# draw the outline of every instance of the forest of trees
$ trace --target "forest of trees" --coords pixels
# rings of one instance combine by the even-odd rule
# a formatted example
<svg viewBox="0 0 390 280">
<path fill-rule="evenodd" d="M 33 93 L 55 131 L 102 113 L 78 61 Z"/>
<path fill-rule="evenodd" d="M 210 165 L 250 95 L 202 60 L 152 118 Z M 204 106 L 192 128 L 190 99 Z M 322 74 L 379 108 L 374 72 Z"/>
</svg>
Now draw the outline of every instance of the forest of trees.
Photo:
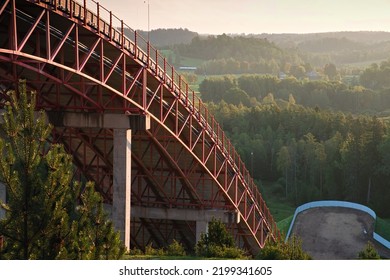
<svg viewBox="0 0 390 280">
<path fill-rule="evenodd" d="M 382 61 L 379 65 L 376 63 L 371 64 L 371 66 L 364 70 L 360 77 L 360 83 L 366 87 L 375 90 L 382 90 L 382 91 L 390 88 L 390 59 L 386 61 Z"/>
<path fill-rule="evenodd" d="M 199 87 L 202 98 L 230 138 L 247 165 L 252 164 L 255 171 L 253 175 L 255 179 L 276 182 L 279 187 L 275 187 L 274 194 L 284 196 L 296 205 L 314 200 L 323 199 L 347 200 L 365 204 L 373 208 L 381 216 L 390 218 L 390 209 L 387 204 L 390 198 L 390 134 L 387 119 L 379 116 L 388 116 L 390 105 L 390 86 L 385 78 L 388 74 L 390 62 L 385 61 L 378 65 L 373 65 L 365 70 L 355 86 L 347 85 L 339 81 L 322 80 L 318 81 L 300 80 L 293 78 L 281 79 L 268 75 L 242 75 L 238 77 L 227 76 L 205 79 Z M 358 83 L 371 86 L 366 88 Z M 377 81 L 374 87 L 372 81 Z"/>
<path fill-rule="evenodd" d="M 246 61 L 241 61 L 236 59 L 230 58 L 226 59 L 222 58 L 218 59 L 209 60 L 205 62 L 196 70 L 196 74 L 203 75 L 209 75 L 232 74 L 246 74 L 250 73 L 263 74 L 277 74 L 280 70 L 279 65 L 276 60 L 272 59 L 268 61 L 261 59 L 254 61 L 250 62 Z"/>
<path fill-rule="evenodd" d="M 199 88 L 202 98 L 206 102 L 212 102 L 217 103 L 223 100 L 228 103 L 237 105 L 240 103 L 247 106 L 255 106 L 265 99 L 270 98 L 274 99 L 277 104 L 282 105 L 292 99 L 298 104 L 308 107 L 355 113 L 382 114 L 387 115 L 390 107 L 390 84 L 385 78 L 386 73 L 390 68 L 385 68 L 382 71 L 380 66 L 373 74 L 376 78 L 367 77 L 373 72 L 370 68 L 363 73 L 360 80 L 362 84 L 368 83 L 382 78 L 377 84 L 380 90 L 375 90 L 359 85 L 359 79 L 356 80 L 356 85 L 348 85 L 339 81 L 319 80 L 314 81 L 306 80 L 299 80 L 293 77 L 282 79 L 269 75 L 241 75 L 240 77 L 224 76 L 205 79 L 200 85 Z M 374 73 L 383 72 L 382 76 Z"/>
<path fill-rule="evenodd" d="M 299 36 L 285 35 L 284 47 L 279 47 L 282 43 L 277 43 L 271 35 L 269 41 L 266 35 L 256 42 L 259 46 L 256 51 L 250 45 L 256 39 L 250 38 L 231 37 L 224 35 L 202 39 L 195 37 L 190 44 L 177 49 L 178 54 L 207 59 L 196 74 L 205 75 L 227 73 L 241 75 L 231 76 L 206 77 L 198 86 L 201 96 L 229 136 L 248 166 L 253 164 L 254 176 L 259 182 L 266 181 L 276 184 L 273 194 L 285 197 L 296 205 L 319 199 L 335 199 L 352 201 L 365 204 L 373 208 L 380 216 L 390 217 L 390 210 L 386 203 L 390 198 L 390 156 L 390 134 L 387 121 L 390 111 L 390 60 L 374 63 L 365 69 L 350 68 L 348 83 L 341 82 L 346 74 L 346 69 L 337 69 L 336 64 L 380 59 L 384 58 L 389 45 L 386 38 L 387 34 L 368 33 L 362 35 L 376 40 L 359 40 L 359 33 L 319 35 L 313 34 L 295 41 Z M 320 78 L 312 81 L 306 75 L 313 70 L 319 71 Z M 279 71 L 287 73 L 287 77 L 278 78 Z M 295 43 L 288 47 L 288 39 Z"/>
<path fill-rule="evenodd" d="M 297 49 L 301 55 L 305 57 L 305 61 L 317 67 L 332 62 L 339 66 L 342 64 L 351 64 L 388 59 L 390 48 L 390 32 L 384 32 L 356 31 L 358 32 L 333 32 L 302 34 L 261 34 L 252 36 L 259 38 L 265 38 L 274 43 L 279 47 L 283 49 Z"/>
<path fill-rule="evenodd" d="M 136 31 L 146 39 L 149 37 L 153 45 L 162 51 L 167 51 L 171 53 L 171 61 L 175 67 L 186 66 L 196 66 L 198 75 L 247 74 L 271 74 L 275 75 L 282 72 L 295 76 L 290 70 L 305 68 L 305 73 L 309 74 L 313 70 L 317 71 L 328 64 L 335 64 L 342 74 L 355 75 L 360 74 L 361 68 L 366 66 L 373 62 L 377 62 L 388 58 L 388 54 L 390 50 L 390 32 L 338 32 L 303 34 L 254 34 L 244 35 L 232 34 L 210 35 L 199 34 L 187 29 L 177 28 L 175 29 L 156 29 L 149 32 L 141 30 Z M 126 29 L 127 34 L 132 38 L 132 31 Z"/>
<path fill-rule="evenodd" d="M 366 204 L 373 208 L 381 216 L 390 218 L 390 209 L 387 204 L 390 198 L 390 188 L 388 183 L 390 179 L 390 136 L 388 126 L 385 122 L 375 117 L 355 116 L 298 106 L 292 100 L 286 108 L 280 108 L 270 100 L 266 100 L 261 104 L 251 107 L 229 104 L 222 100 L 219 104 L 209 103 L 209 108 L 214 114 L 249 167 L 253 155 L 254 179 L 278 182 L 280 186 L 275 188 L 274 194 L 284 196 L 297 205 L 313 200 L 326 199 L 346 200 Z"/>
<path fill-rule="evenodd" d="M 261 57 L 265 59 L 278 58 L 283 58 L 283 51 L 272 43 L 265 39 L 250 38 L 238 36 L 236 37 L 232 37 L 225 34 L 216 36 L 209 36 L 205 38 L 202 38 L 198 36 L 193 38 L 190 44 L 182 44 L 176 46 L 176 50 L 180 55 L 209 60 L 213 59 L 230 58 L 242 60 L 255 60 Z"/>
<path fill-rule="evenodd" d="M 250 37 L 236 36 L 234 37 L 224 34 L 216 36 L 211 36 L 203 37 L 197 36 L 193 38 L 190 44 L 179 44 L 172 47 L 172 49 L 177 56 L 188 57 L 205 60 L 205 62 L 201 65 L 197 71 L 198 74 L 229 74 L 252 73 L 263 73 L 276 74 L 283 69 L 285 64 L 299 65 L 304 63 L 297 53 L 293 51 L 292 52 L 281 49 L 268 40 Z"/>
<path fill-rule="evenodd" d="M 149 31 L 151 32 L 146 31 L 138 30 L 139 34 L 145 39 L 149 38 L 153 46 L 158 47 L 166 47 L 178 44 L 189 44 L 194 37 L 198 36 L 198 33 L 191 31 L 187 29 L 180 28 L 170 29 L 164 29 L 160 28 Z M 129 32 L 129 30 L 125 30 L 125 32 Z"/>
<path fill-rule="evenodd" d="M 226 35 L 200 35 L 187 30 L 169 30 L 151 30 L 152 43 L 169 48 L 174 54 L 178 66 L 182 66 L 180 62 L 182 57 L 195 59 L 203 61 L 198 67 L 197 74 L 202 75 L 243 74 L 276 74 L 284 72 L 297 77 L 289 69 L 304 67 L 306 74 L 323 67 L 327 64 L 334 64 L 345 72 L 354 75 L 359 74 L 363 65 L 386 59 L 390 50 L 390 34 L 386 32 L 345 32 L 306 34 L 294 34 Z M 145 32 L 141 33 L 146 36 Z"/>
</svg>

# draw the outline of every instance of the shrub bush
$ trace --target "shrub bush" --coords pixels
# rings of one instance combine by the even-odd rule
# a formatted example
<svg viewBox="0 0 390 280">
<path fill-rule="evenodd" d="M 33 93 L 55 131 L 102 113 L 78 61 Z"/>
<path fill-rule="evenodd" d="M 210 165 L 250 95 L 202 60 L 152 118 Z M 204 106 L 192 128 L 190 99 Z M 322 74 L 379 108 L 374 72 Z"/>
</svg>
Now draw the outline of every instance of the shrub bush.
<svg viewBox="0 0 390 280">
<path fill-rule="evenodd" d="M 197 256 L 212 258 L 212 257 L 221 258 L 245 258 L 245 252 L 235 246 L 234 240 L 231 234 L 230 235 L 223 223 L 219 220 L 213 219 L 209 224 L 209 230 L 207 234 L 202 234 L 201 238 L 195 247 L 195 251 Z"/>
<path fill-rule="evenodd" d="M 376 250 L 374 246 L 371 242 L 368 242 L 364 249 L 358 253 L 358 259 L 363 259 L 367 260 L 372 259 L 380 259 L 380 256 Z"/>
<path fill-rule="evenodd" d="M 186 254 L 185 250 L 182 244 L 175 240 L 173 240 L 173 241 L 167 248 L 167 255 L 172 256 L 185 256 Z"/>
<path fill-rule="evenodd" d="M 305 252 L 302 248 L 302 243 L 300 239 L 294 235 L 286 242 L 281 240 L 277 242 L 267 242 L 266 246 L 264 247 L 256 257 L 256 259 L 275 260 L 307 260 L 311 259 L 311 256 Z"/>
</svg>

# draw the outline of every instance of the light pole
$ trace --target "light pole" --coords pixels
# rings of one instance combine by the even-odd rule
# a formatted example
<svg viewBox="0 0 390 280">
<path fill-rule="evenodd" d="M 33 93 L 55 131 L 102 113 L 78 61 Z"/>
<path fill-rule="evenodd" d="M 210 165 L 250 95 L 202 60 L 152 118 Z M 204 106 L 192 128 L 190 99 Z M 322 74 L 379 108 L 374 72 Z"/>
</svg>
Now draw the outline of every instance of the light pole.
<svg viewBox="0 0 390 280">
<path fill-rule="evenodd" d="M 252 150 L 251 155 L 251 176 L 253 177 L 254 176 L 253 171 L 253 156 L 254 154 Z"/>
<path fill-rule="evenodd" d="M 147 12 L 148 28 L 148 42 L 150 42 L 150 0 L 147 0 Z M 146 3 L 146 0 L 143 2 Z"/>
</svg>

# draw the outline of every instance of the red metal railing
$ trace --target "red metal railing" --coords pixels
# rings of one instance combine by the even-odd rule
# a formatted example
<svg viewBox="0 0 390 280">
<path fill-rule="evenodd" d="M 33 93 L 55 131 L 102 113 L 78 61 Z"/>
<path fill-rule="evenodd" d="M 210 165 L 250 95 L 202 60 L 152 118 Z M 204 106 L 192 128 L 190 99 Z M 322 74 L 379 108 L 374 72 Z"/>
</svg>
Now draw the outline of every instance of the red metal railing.
<svg viewBox="0 0 390 280">
<path fill-rule="evenodd" d="M 45 3 L 58 12 L 63 13 L 63 15 L 79 21 L 79 23 L 89 27 L 94 30 L 101 36 L 132 56 L 136 60 L 170 88 L 171 92 L 186 106 L 187 110 L 197 117 L 199 122 L 209 136 L 217 145 L 239 177 L 240 182 L 245 186 L 251 199 L 254 203 L 254 207 L 259 211 L 267 223 L 272 236 L 276 239 L 280 237 L 279 231 L 267 206 L 251 176 L 240 157 L 214 117 L 209 113 L 207 107 L 183 79 L 173 66 L 167 62 L 166 58 L 143 37 L 108 10 L 93 0 L 84 0 L 80 3 L 73 0 L 26 0 L 35 3 Z M 147 110 L 145 103 L 142 109 Z"/>
</svg>

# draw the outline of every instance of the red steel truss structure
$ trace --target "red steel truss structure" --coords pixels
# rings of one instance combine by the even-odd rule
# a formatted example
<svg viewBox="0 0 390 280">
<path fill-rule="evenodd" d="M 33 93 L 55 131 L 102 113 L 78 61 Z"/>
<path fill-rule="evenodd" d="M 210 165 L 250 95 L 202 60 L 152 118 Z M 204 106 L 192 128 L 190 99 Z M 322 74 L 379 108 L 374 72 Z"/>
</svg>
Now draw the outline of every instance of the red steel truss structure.
<svg viewBox="0 0 390 280">
<path fill-rule="evenodd" d="M 150 130 L 137 129 L 136 123 L 132 128 L 132 161 L 131 206 L 149 207 L 165 209 L 186 209 L 199 210 L 216 209 L 234 212 L 240 218 L 228 225 L 239 245 L 255 252 L 264 246 L 267 239 L 277 240 L 280 235 L 275 223 L 258 189 L 241 159 L 219 125 L 204 105 L 175 70 L 155 48 L 110 12 L 94 1 L 52 0 L 0 0 L 0 91 L 1 103 L 7 99 L 7 91 L 14 89 L 20 79 L 26 79 L 28 88 L 37 92 L 39 108 L 51 113 L 73 112 L 103 114 L 126 114 L 150 117 Z M 80 128 L 56 126 L 53 132 L 53 141 L 63 143 L 69 153 L 73 155 L 79 178 L 93 181 L 107 203 L 112 202 L 113 166 L 113 129 Z M 165 220 L 141 217 L 131 219 L 131 246 L 141 248 L 151 243 L 155 246 L 164 246 L 174 239 L 179 240 L 189 248 L 193 248 L 195 241 L 195 223 L 191 221 Z"/>
</svg>

